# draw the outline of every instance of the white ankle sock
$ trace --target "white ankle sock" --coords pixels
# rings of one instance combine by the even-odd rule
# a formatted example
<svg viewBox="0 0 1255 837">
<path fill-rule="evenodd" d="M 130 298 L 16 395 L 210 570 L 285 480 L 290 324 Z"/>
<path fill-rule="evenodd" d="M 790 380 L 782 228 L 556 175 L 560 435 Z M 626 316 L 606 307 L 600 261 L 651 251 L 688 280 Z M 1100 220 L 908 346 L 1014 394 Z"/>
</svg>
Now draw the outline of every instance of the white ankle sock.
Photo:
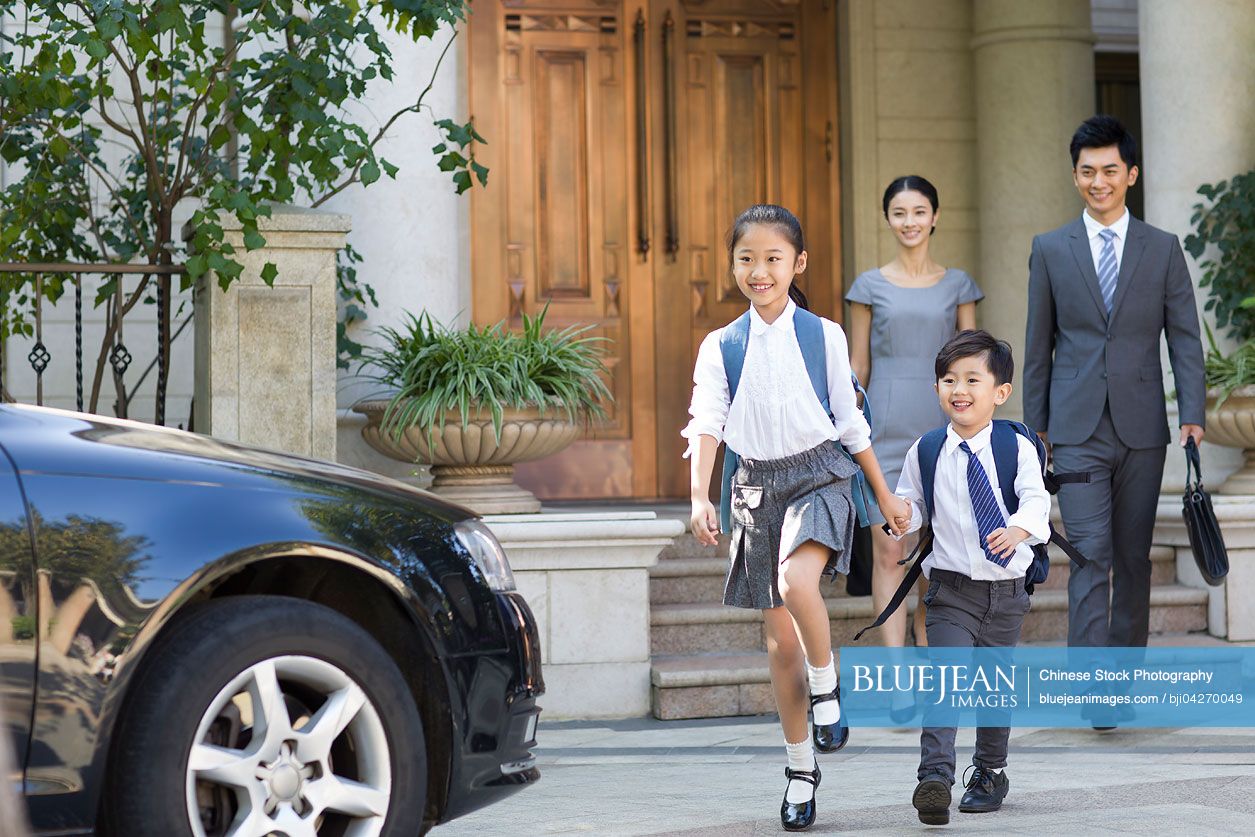
<svg viewBox="0 0 1255 837">
<path fill-rule="evenodd" d="M 810 737 L 799 743 L 790 743 L 786 741 L 786 750 L 789 768 L 794 770 L 814 771 L 816 762 Z M 786 800 L 791 804 L 800 804 L 812 799 L 815 789 L 810 783 L 797 779 L 789 781 L 786 791 Z"/>
<path fill-rule="evenodd" d="M 831 655 L 827 665 L 819 668 L 813 667 L 807 662 L 807 671 L 810 695 L 829 694 L 837 687 L 837 681 L 834 661 Z M 840 718 L 840 708 L 837 700 L 820 702 L 813 707 L 814 723 L 820 725 L 829 725 L 837 723 Z"/>
</svg>

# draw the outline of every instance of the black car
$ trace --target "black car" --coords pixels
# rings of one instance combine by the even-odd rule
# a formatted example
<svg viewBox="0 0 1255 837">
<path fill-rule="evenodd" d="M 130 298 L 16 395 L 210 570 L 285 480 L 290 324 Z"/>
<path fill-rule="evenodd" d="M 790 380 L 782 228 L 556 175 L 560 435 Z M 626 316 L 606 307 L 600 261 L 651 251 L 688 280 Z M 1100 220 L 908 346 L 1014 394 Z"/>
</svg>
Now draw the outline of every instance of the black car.
<svg viewBox="0 0 1255 837">
<path fill-rule="evenodd" d="M 412 835 L 486 804 L 540 778 L 532 755 L 542 684 L 537 626 L 496 539 L 473 513 L 397 482 L 345 467 L 250 448 L 198 435 L 101 417 L 10 404 L 0 406 L 0 698 L 35 830 L 61 834 L 96 833 L 126 837 L 193 835 Z"/>
</svg>

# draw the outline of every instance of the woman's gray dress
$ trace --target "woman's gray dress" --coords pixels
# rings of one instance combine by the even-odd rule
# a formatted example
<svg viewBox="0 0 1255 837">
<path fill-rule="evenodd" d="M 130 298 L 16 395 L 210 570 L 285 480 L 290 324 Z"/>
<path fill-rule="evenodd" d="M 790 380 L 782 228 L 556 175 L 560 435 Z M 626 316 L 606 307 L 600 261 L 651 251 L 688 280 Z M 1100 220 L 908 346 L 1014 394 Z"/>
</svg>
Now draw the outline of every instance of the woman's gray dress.
<svg viewBox="0 0 1255 837">
<path fill-rule="evenodd" d="M 937 352 L 956 332 L 956 309 L 961 304 L 979 301 L 984 296 L 972 278 L 962 270 L 951 268 L 932 287 L 906 288 L 891 283 L 878 268 L 859 274 L 846 295 L 846 301 L 868 305 L 873 309 L 870 342 L 871 364 L 870 382 L 865 383 L 872 410 L 871 426 L 873 447 L 890 489 L 896 487 L 908 449 L 921 435 L 946 423 L 934 387 L 934 365 Z"/>
</svg>

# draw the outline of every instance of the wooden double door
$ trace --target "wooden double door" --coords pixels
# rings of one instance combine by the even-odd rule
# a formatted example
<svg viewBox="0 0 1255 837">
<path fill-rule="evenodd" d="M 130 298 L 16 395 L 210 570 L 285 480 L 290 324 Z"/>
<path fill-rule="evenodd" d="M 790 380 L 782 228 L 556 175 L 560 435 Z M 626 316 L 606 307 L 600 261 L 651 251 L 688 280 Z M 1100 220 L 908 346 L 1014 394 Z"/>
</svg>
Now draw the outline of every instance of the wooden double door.
<svg viewBox="0 0 1255 837">
<path fill-rule="evenodd" d="M 687 497 L 688 465 L 681 459 L 696 350 L 705 334 L 739 316 L 747 304 L 731 279 L 725 239 L 736 214 L 755 202 L 779 203 L 798 212 L 808 236 L 809 266 L 802 283 L 816 311 L 835 318 L 840 312 L 835 4 L 825 0 L 478 0 L 470 19 L 470 112 L 487 143 L 477 154 L 490 169 L 489 184 L 472 195 L 473 316 L 480 324 L 506 320 L 515 325 L 548 305 L 547 325 L 590 324 L 606 341 L 613 402 L 582 439 L 561 455 L 519 467 L 519 481 L 545 498 Z"/>
</svg>

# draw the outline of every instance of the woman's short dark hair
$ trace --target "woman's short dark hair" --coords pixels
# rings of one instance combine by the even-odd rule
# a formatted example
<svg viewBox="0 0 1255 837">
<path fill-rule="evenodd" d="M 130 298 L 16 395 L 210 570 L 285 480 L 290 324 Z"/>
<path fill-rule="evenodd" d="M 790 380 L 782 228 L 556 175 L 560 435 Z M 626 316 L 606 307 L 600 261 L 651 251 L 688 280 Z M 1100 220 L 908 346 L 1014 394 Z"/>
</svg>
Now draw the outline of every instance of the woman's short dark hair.
<svg viewBox="0 0 1255 837">
<path fill-rule="evenodd" d="M 1069 148 L 1073 166 L 1076 167 L 1081 149 L 1116 146 L 1123 161 L 1129 168 L 1138 165 L 1138 148 L 1136 140 L 1115 117 L 1103 113 L 1087 119 L 1078 127 L 1071 140 Z"/>
<path fill-rule="evenodd" d="M 926 179 L 917 175 L 908 175 L 894 179 L 885 190 L 882 202 L 882 209 L 884 216 L 888 218 L 888 211 L 891 200 L 897 195 L 906 191 L 916 191 L 924 195 L 928 200 L 935 213 L 939 208 L 939 195 L 934 185 Z"/>
<path fill-rule="evenodd" d="M 935 362 L 935 377 L 939 381 L 959 359 L 982 356 L 988 370 L 994 377 L 998 385 L 1013 382 L 1014 364 L 1011 346 L 1006 341 L 997 339 L 985 330 L 964 330 L 957 334 L 940 349 Z"/>
<path fill-rule="evenodd" d="M 730 265 L 734 263 L 734 252 L 738 242 L 752 226 L 765 225 L 777 229 L 795 249 L 795 254 L 801 254 L 805 249 L 804 236 L 800 222 L 792 212 L 781 206 L 770 204 L 756 204 L 743 211 L 736 219 L 728 236 L 727 245 Z M 809 310 L 808 300 L 798 286 L 795 278 L 790 287 L 789 295 L 799 307 Z"/>
</svg>

